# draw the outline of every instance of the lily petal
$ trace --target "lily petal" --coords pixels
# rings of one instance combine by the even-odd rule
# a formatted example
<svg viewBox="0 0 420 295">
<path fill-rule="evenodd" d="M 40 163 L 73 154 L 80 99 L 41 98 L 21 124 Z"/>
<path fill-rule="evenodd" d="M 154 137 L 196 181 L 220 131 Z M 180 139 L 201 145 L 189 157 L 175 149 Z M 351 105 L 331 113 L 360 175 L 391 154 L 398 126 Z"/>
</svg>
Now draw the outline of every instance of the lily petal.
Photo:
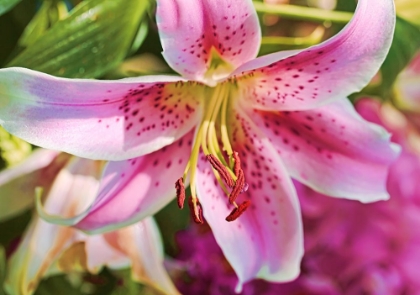
<svg viewBox="0 0 420 295">
<path fill-rule="evenodd" d="M 19 214 L 28 209 L 33 205 L 34 201 L 35 187 L 42 187 L 45 191 L 49 190 L 50 185 L 60 169 L 64 167 L 70 156 L 63 154 L 59 156 L 59 152 L 50 150 L 39 149 L 34 152 L 23 162 L 11 168 L 5 170 L 0 173 L 0 221 L 7 219 Z"/>
<path fill-rule="evenodd" d="M 104 81 L 56 78 L 48 75 L 20 68 L 0 69 L 0 125 L 10 132 L 36 145 L 51 149 L 61 150 L 86 158 L 97 159 L 120 160 L 137 157 L 154 151 L 173 142 L 191 130 L 199 119 L 201 111 L 199 104 L 201 97 L 199 93 L 204 87 L 197 85 L 189 85 L 182 83 L 180 78 L 167 76 L 153 76 L 113 81 Z"/>
<path fill-rule="evenodd" d="M 226 222 L 225 218 L 234 207 L 228 208 L 226 195 L 218 186 L 208 163 L 202 158 L 198 166 L 199 170 L 197 178 L 198 190 L 205 217 L 211 227 L 219 245 L 238 276 L 239 280 L 236 291 L 240 292 L 243 283 L 254 278 L 262 278 L 269 281 L 278 282 L 290 281 L 298 276 L 300 269 L 300 261 L 303 255 L 303 234 L 299 203 L 294 187 L 279 157 L 269 142 L 268 138 L 263 137 L 246 115 L 241 113 L 234 114 L 240 123 L 234 127 L 233 134 L 235 145 L 234 149 L 239 152 L 246 179 L 250 186 L 248 191 L 239 195 L 238 204 L 246 199 L 251 200 L 251 207 L 236 220 L 232 222 Z"/>
<path fill-rule="evenodd" d="M 362 89 L 376 73 L 384 60 L 391 44 L 395 22 L 394 0 L 359 0 L 357 8 L 353 18 L 341 32 L 325 42 L 300 51 L 298 53 L 290 52 L 286 54 L 282 52 L 276 53 L 253 60 L 238 68 L 232 75 L 239 79 L 245 99 L 255 108 L 266 110 L 305 110 L 320 106 L 334 100 L 339 99 Z"/>
<path fill-rule="evenodd" d="M 109 233 L 104 234 L 104 238 L 116 249 L 130 258 L 132 270 L 132 275 L 133 279 L 139 282 L 150 285 L 159 290 L 165 294 L 175 295 L 180 293 L 176 289 L 171 280 L 163 265 L 164 256 L 161 237 L 157 226 L 153 218 L 146 218 L 141 222 L 131 226 Z M 93 247 L 91 251 L 96 251 Z"/>
<path fill-rule="evenodd" d="M 359 200 L 363 202 L 371 202 L 390 198 L 386 189 L 386 181 L 389 167 L 398 155 L 400 149 L 397 145 L 390 143 L 390 134 L 378 125 L 370 123 L 361 118 L 347 99 L 342 99 L 335 102 L 312 110 L 292 112 L 267 112 L 255 110 L 252 114 L 254 121 L 263 131 L 270 140 L 283 160 L 290 175 L 294 178 L 320 192 L 331 196 Z"/>
<path fill-rule="evenodd" d="M 261 38 L 260 28 L 257 16 L 251 0 L 215 0 L 211 1 L 201 0 L 192 1 L 188 0 L 157 0 L 157 22 L 162 45 L 164 50 L 163 55 L 170 66 L 185 77 L 195 80 L 203 80 L 204 74 L 208 71 L 213 53 L 217 53 L 223 60 L 233 67 L 230 71 L 242 64 L 256 57 L 258 51 Z"/>
<path fill-rule="evenodd" d="M 33 293 L 42 277 L 46 274 L 53 262 L 62 255 L 71 244 L 76 241 L 77 235 L 75 229 L 67 227 L 62 227 L 51 224 L 44 221 L 35 216 L 32 221 L 19 246 L 12 256 L 9 262 L 8 272 L 5 283 L 5 288 L 9 294 L 29 295 Z M 98 167 L 97 162 L 80 159 L 73 159 L 65 169 L 61 170 L 47 198 L 45 206 L 49 211 L 66 216 L 75 214 L 85 204 L 78 202 L 82 199 L 78 198 L 80 191 L 93 192 L 97 187 Z"/>
<path fill-rule="evenodd" d="M 193 132 L 191 132 L 176 142 L 155 152 L 145 156 L 129 160 L 116 162 L 109 162 L 106 167 L 100 183 L 99 191 L 89 207 L 79 214 L 66 218 L 50 214 L 38 207 L 40 215 L 45 219 L 56 224 L 72 225 L 86 232 L 94 234 L 110 231 L 132 224 L 152 215 L 163 207 L 175 197 L 175 182 L 183 173 L 190 156 Z"/>
</svg>

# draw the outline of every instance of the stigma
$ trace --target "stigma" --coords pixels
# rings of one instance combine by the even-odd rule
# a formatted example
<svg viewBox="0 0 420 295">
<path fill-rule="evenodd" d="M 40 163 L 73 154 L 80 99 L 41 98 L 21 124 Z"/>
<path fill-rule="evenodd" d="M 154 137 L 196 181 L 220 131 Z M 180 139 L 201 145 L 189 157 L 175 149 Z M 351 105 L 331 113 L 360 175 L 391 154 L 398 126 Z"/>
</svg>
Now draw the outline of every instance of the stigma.
<svg viewBox="0 0 420 295">
<path fill-rule="evenodd" d="M 226 196 L 227 206 L 232 206 L 234 207 L 230 214 L 225 218 L 226 221 L 231 222 L 238 219 L 247 209 L 250 205 L 249 199 L 239 204 L 238 205 L 237 199 L 240 194 L 247 191 L 248 185 L 245 180 L 245 174 L 241 166 L 241 161 L 239 157 L 239 153 L 232 149 L 228 132 L 227 120 L 229 103 L 235 86 L 228 82 L 218 84 L 215 88 L 209 88 L 209 99 L 201 122 L 198 128 L 190 157 L 183 176 L 176 181 L 175 186 L 178 206 L 182 210 L 186 197 L 186 192 L 185 183 L 189 177 L 191 195 L 188 201 L 192 218 L 196 223 L 200 224 L 204 223 L 202 207 L 196 193 L 196 174 L 199 154 L 204 154 L 208 164 L 212 169 L 214 175 L 219 185 Z M 199 196 L 203 198 L 207 196 Z"/>
</svg>

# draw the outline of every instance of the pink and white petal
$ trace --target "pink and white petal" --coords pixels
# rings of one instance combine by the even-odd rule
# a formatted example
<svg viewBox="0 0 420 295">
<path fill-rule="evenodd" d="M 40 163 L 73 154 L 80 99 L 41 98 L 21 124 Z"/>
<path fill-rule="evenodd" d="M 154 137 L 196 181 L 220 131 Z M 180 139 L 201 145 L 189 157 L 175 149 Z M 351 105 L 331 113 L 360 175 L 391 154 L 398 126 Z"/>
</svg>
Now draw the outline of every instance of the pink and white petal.
<svg viewBox="0 0 420 295">
<path fill-rule="evenodd" d="M 152 152 L 175 141 L 192 129 L 199 119 L 201 111 L 200 105 L 202 85 L 182 83 L 181 78 L 166 76 L 153 76 L 111 81 L 107 81 L 58 78 L 37 72 L 19 68 L 0 69 L 0 125 L 10 132 L 34 144 L 47 148 L 59 150 L 83 157 L 94 159 L 121 160 L 135 157 Z"/>
<path fill-rule="evenodd" d="M 231 70 L 256 57 L 259 49 L 261 36 L 259 22 L 251 0 L 217 0 L 211 1 L 199 0 L 195 1 L 185 0 L 157 0 L 157 22 L 165 59 L 172 68 L 189 79 L 202 80 L 209 67 L 213 49 L 217 52 L 223 60 L 232 66 Z"/>
<path fill-rule="evenodd" d="M 296 53 L 290 52 L 286 54 L 281 52 L 255 59 L 237 69 L 233 74 L 240 82 L 244 98 L 255 108 L 266 110 L 307 110 L 347 96 L 352 93 L 361 90 L 372 78 L 376 73 L 384 60 L 391 44 L 395 22 L 394 0 L 359 0 L 357 8 L 353 18 L 347 26 L 338 34 L 325 42 L 300 51 Z"/>
<path fill-rule="evenodd" d="M 38 149 L 31 154 L 25 161 L 11 168 L 5 170 L 0 173 L 0 221 L 7 219 L 19 214 L 28 209 L 32 206 L 34 202 L 35 188 L 40 186 L 47 190 L 58 172 L 64 165 L 68 159 L 63 159 L 63 157 L 57 158 L 59 152 L 50 150 Z"/>
<path fill-rule="evenodd" d="M 386 189 L 386 181 L 389 167 L 399 154 L 399 147 L 390 142 L 390 135 L 382 127 L 368 122 L 361 118 L 347 99 L 343 99 L 309 111 L 279 112 L 249 111 L 254 119 L 254 121 L 270 140 L 284 162 L 289 173 L 292 177 L 309 186 L 317 191 L 330 196 L 358 200 L 362 202 L 371 202 L 390 198 Z"/>
<path fill-rule="evenodd" d="M 73 157 L 68 163 L 58 174 L 47 196 L 44 204 L 42 210 L 38 212 L 42 216 L 46 211 L 49 214 L 64 217 L 72 217 L 79 214 L 88 208 L 90 204 L 94 199 L 96 193 L 99 187 L 99 179 L 103 169 L 104 162 L 100 161 L 95 161 L 87 159 Z"/>
<path fill-rule="evenodd" d="M 189 159 L 193 135 L 192 131 L 176 142 L 155 152 L 142 157 L 124 161 L 114 162 L 109 162 L 103 174 L 98 192 L 88 208 L 79 214 L 69 218 L 64 218 L 41 212 L 43 218 L 51 222 L 64 225 L 72 225 L 86 232 L 93 233 L 100 233 L 114 230 L 132 224 L 152 215 L 163 207 L 175 197 L 175 181 L 182 176 Z"/>
<path fill-rule="evenodd" d="M 32 294 L 41 279 L 66 250 L 79 240 L 80 237 L 74 228 L 58 226 L 47 222 L 34 215 L 28 230 L 26 231 L 18 248 L 11 257 L 9 263 L 8 274 L 5 283 L 5 287 L 8 292 L 12 294 Z M 71 216 L 77 213 L 82 208 L 89 197 L 93 197 L 98 185 L 98 179 L 100 170 L 97 162 L 89 160 L 73 158 L 64 169 L 62 169 L 56 178 L 52 187 L 46 198 L 45 207 L 48 211 L 65 216 Z M 80 198 L 80 191 L 85 192 L 84 198 Z"/>
<path fill-rule="evenodd" d="M 47 272 L 51 264 L 71 245 L 75 233 L 74 229 L 66 227 L 60 227 L 46 222 L 36 217 L 32 221 L 17 249 L 10 258 L 8 262 L 8 270 L 4 285 L 5 290 L 9 294 L 19 294 L 26 295 L 33 294 L 38 284 Z"/>
<path fill-rule="evenodd" d="M 85 235 L 84 239 L 86 258 L 86 264 L 87 268 L 90 273 L 95 274 L 101 271 L 104 266 L 108 267 L 112 269 L 118 269 L 129 268 L 131 264 L 129 257 L 122 252 L 120 250 L 109 244 L 105 236 L 103 235 Z"/>
<path fill-rule="evenodd" d="M 104 237 L 111 246 L 118 250 L 131 260 L 132 278 L 137 281 L 151 286 L 159 290 L 165 294 L 175 295 L 180 293 L 176 289 L 164 267 L 164 255 L 161 238 L 158 227 L 152 218 L 145 218 L 140 222 L 128 227 L 112 232 L 104 234 Z"/>
<path fill-rule="evenodd" d="M 199 166 L 197 180 L 197 189 L 204 212 L 204 216 L 211 227 L 219 245 L 238 276 L 239 280 L 236 291 L 240 291 L 243 283 L 255 278 L 260 278 L 274 282 L 283 282 L 292 280 L 298 276 L 300 269 L 300 262 L 303 255 L 303 231 L 299 205 L 296 193 L 292 183 L 279 157 L 267 139 L 262 136 L 247 116 L 241 112 L 233 115 L 238 121 L 233 128 L 232 137 L 234 144 L 234 149 L 239 152 L 246 180 L 249 184 L 249 190 L 238 197 L 238 204 L 247 199 L 251 201 L 251 207 L 236 220 L 232 222 L 226 222 L 225 218 L 234 207 L 228 207 L 227 198 L 217 184 L 212 173 L 210 165 L 202 157 Z"/>
</svg>

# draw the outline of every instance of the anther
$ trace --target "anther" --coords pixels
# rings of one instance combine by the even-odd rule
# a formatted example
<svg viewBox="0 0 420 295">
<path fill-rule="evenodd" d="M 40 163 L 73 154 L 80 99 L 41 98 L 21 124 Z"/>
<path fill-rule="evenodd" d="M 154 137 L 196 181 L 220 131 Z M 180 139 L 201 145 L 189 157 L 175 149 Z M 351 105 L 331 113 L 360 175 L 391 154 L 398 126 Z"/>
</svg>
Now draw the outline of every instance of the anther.
<svg viewBox="0 0 420 295">
<path fill-rule="evenodd" d="M 178 207 L 181 209 L 183 209 L 186 195 L 185 194 L 185 187 L 183 182 L 183 178 L 181 176 L 181 178 L 177 180 L 175 184 L 176 192 Z"/>
<path fill-rule="evenodd" d="M 248 200 L 241 204 L 236 208 L 234 208 L 230 214 L 226 217 L 226 221 L 230 222 L 235 220 L 242 215 L 242 213 L 246 211 L 246 210 L 249 206 L 252 203 Z"/>
<path fill-rule="evenodd" d="M 204 222 L 202 214 L 202 209 L 198 199 L 196 198 L 190 198 L 189 201 L 189 205 L 192 217 L 195 223 L 199 224 L 203 224 Z"/>
<path fill-rule="evenodd" d="M 238 152 L 234 151 L 232 155 L 234 160 L 234 166 L 233 171 L 236 176 L 238 176 L 239 172 L 241 169 L 241 163 Z"/>
<path fill-rule="evenodd" d="M 223 180 L 226 184 L 227 186 L 232 187 L 236 184 L 235 183 L 229 172 L 225 166 L 221 163 L 217 157 L 211 154 L 207 154 L 206 158 L 210 163 L 214 169 L 218 172 Z"/>
<path fill-rule="evenodd" d="M 229 202 L 233 205 L 236 199 L 243 190 L 245 186 L 245 182 L 244 173 L 242 169 L 240 170 L 239 171 L 237 177 L 238 177 L 232 191 L 231 192 L 229 196 Z"/>
</svg>

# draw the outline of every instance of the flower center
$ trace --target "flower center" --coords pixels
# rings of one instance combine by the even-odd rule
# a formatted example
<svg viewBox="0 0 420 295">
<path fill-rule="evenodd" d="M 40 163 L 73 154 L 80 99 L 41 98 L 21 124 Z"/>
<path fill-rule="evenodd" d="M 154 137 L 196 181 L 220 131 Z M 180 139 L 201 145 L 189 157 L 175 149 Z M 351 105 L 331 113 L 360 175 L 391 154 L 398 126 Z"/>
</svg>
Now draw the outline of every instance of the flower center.
<svg viewBox="0 0 420 295">
<path fill-rule="evenodd" d="M 217 84 L 227 78 L 233 71 L 235 69 L 233 65 L 226 61 L 214 47 L 212 47 L 210 53 L 208 69 L 204 75 L 202 81 L 207 85 L 218 88 Z"/>
<path fill-rule="evenodd" d="M 213 172 L 220 186 L 226 195 L 229 203 L 234 206 L 233 210 L 226 218 L 227 221 L 235 221 L 249 206 L 251 201 L 246 201 L 238 205 L 235 200 L 240 194 L 248 189 L 248 185 L 245 181 L 244 173 L 241 167 L 241 163 L 238 152 L 233 151 L 229 138 L 227 126 L 227 110 L 233 84 L 229 81 L 225 81 L 216 85 L 212 90 L 211 98 L 205 108 L 205 113 L 198 129 L 190 158 L 182 178 L 178 179 L 175 185 L 177 193 L 178 205 L 182 210 L 185 199 L 185 190 L 184 181 L 190 176 L 190 182 L 191 196 L 189 200 L 189 204 L 193 219 L 197 223 L 203 223 L 202 209 L 196 193 L 196 173 L 200 150 L 205 154 L 207 160 L 212 167 Z"/>
</svg>

